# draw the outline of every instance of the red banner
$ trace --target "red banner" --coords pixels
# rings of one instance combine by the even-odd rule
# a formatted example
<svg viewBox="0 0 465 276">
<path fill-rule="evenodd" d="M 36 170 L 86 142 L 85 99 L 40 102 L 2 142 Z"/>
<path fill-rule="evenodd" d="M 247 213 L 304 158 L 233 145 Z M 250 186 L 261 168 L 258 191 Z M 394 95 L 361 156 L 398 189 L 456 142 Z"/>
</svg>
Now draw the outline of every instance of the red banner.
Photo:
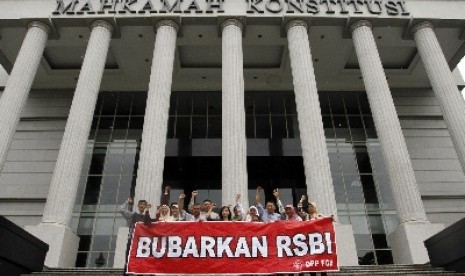
<svg viewBox="0 0 465 276">
<path fill-rule="evenodd" d="M 298 222 L 279 221 L 267 223 L 245 222 L 159 222 L 146 226 L 142 223 L 137 223 L 134 232 L 128 261 L 127 272 L 133 274 L 253 274 L 292 273 L 322 271 L 338 271 L 338 266 L 335 239 L 335 233 L 331 217 L 312 221 Z"/>
</svg>

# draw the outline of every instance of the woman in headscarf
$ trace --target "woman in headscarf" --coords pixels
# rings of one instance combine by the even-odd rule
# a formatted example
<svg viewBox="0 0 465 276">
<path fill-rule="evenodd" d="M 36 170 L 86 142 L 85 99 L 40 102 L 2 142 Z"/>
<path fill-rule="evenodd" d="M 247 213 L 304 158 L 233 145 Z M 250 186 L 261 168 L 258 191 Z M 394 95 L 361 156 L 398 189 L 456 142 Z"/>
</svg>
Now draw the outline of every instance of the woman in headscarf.
<svg viewBox="0 0 465 276">
<path fill-rule="evenodd" d="M 323 218 L 323 215 L 318 212 L 317 207 L 315 202 L 310 202 L 308 203 L 307 212 L 307 219 L 305 220 L 312 220 L 319 219 Z"/>
<path fill-rule="evenodd" d="M 253 221 L 257 221 L 257 217 L 260 222 L 259 215 L 257 207 L 253 206 L 250 206 L 249 210 L 247 214 L 244 218 L 244 221 L 248 221 L 249 222 Z"/>
<path fill-rule="evenodd" d="M 170 208 L 165 204 L 164 204 L 159 207 L 158 212 L 156 217 L 156 221 L 174 221 L 174 220 L 170 213 Z"/>
</svg>

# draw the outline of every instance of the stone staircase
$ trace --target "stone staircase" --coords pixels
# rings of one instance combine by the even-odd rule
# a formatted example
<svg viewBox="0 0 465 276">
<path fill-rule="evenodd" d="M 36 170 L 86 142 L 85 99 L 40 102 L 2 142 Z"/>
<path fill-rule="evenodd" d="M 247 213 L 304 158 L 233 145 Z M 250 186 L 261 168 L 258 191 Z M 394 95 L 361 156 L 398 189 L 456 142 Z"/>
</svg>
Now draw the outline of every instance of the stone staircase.
<svg viewBox="0 0 465 276">
<path fill-rule="evenodd" d="M 465 275 L 465 273 L 461 273 L 446 271 L 443 268 L 433 267 L 429 265 L 369 265 L 365 266 L 359 266 L 341 267 L 339 272 L 332 272 L 327 275 L 403 275 L 459 275 Z M 124 273 L 122 269 L 102 268 L 98 269 L 92 268 L 46 268 L 41 272 L 35 272 L 31 274 L 23 275 L 21 276 L 88 276 L 92 275 L 99 276 L 120 276 Z M 310 275 L 308 273 L 299 275 Z"/>
</svg>

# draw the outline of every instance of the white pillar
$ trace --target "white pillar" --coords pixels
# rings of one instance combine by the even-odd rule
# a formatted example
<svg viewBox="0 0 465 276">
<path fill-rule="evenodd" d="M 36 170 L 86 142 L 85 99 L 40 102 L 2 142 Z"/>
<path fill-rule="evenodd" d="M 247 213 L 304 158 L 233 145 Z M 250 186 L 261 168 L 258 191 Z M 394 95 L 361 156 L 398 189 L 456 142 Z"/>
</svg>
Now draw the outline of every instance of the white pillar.
<svg viewBox="0 0 465 276">
<path fill-rule="evenodd" d="M 222 201 L 222 205 L 235 204 L 235 195 L 239 193 L 243 199 L 247 199 L 248 192 L 247 160 L 245 122 L 244 93 L 243 58 L 242 39 L 242 30 L 243 26 L 241 22 L 235 19 L 228 19 L 221 25 L 222 31 Z M 247 202 L 242 201 L 247 206 Z"/>
<path fill-rule="evenodd" d="M 433 25 L 429 22 L 423 22 L 413 27 L 412 32 L 424 66 L 434 92 L 440 104 L 444 118 L 450 132 L 453 143 L 458 155 L 463 171 L 465 171 L 465 102 L 458 88 L 451 71 L 434 32 Z"/>
<path fill-rule="evenodd" d="M 324 131 L 319 100 L 314 71 L 308 35 L 308 26 L 303 20 L 293 20 L 286 25 L 287 34 L 294 88 L 301 142 L 302 154 L 306 179 L 307 193 L 310 201 L 316 201 L 320 212 L 327 215 L 333 214 L 337 219 L 337 208 L 330 168 L 329 160 Z M 351 225 L 336 224 L 336 232 L 338 239 L 338 250 L 340 265 L 358 265 L 355 242 Z"/>
<path fill-rule="evenodd" d="M 46 265 L 54 267 L 63 267 L 73 266 L 77 253 L 78 237 L 69 229 L 72 216 L 78 185 L 86 150 L 87 143 L 104 69 L 113 28 L 107 21 L 98 20 L 91 25 L 92 30 L 75 92 L 56 164 L 43 214 L 42 223 L 33 230 L 27 229 L 48 242 L 51 248 L 46 260 Z"/>
<path fill-rule="evenodd" d="M 424 263 L 428 261 L 428 257 L 422 241 L 430 235 L 433 228 L 428 221 L 425 212 L 404 137 L 401 129 L 400 124 L 375 41 L 373 36 L 371 23 L 362 19 L 351 26 L 353 40 L 374 121 L 390 181 L 396 206 L 397 214 L 401 225 L 393 236 L 391 243 L 395 263 Z M 413 222 L 419 222 L 421 226 L 412 228 Z M 399 236 L 408 237 L 407 241 Z"/>
<path fill-rule="evenodd" d="M 308 26 L 303 20 L 293 20 L 286 26 L 293 79 L 294 88 L 302 151 L 302 155 L 304 164 L 307 188 L 309 200 L 317 202 L 319 210 L 324 214 L 330 214 L 337 215 L 337 210 L 333 184 L 331 174 L 328 154 L 325 137 L 318 94 L 308 36 Z"/>
<path fill-rule="evenodd" d="M 50 31 L 50 27 L 44 23 L 37 21 L 33 21 L 28 25 L 28 29 L 20 50 L 11 73 L 8 80 L 0 101 L 0 172 L 5 161 L 8 151 L 19 121 L 21 113 L 26 101 L 36 74 L 39 64 L 43 54 Z"/>
<path fill-rule="evenodd" d="M 155 27 L 156 35 L 148 94 L 147 102 L 144 120 L 141 148 L 137 176 L 135 196 L 136 200 L 144 199 L 155 205 L 159 203 L 162 190 L 165 153 L 166 140 L 171 90 L 173 69 L 177 32 L 179 28 L 175 22 L 170 20 L 160 20 Z"/>
</svg>

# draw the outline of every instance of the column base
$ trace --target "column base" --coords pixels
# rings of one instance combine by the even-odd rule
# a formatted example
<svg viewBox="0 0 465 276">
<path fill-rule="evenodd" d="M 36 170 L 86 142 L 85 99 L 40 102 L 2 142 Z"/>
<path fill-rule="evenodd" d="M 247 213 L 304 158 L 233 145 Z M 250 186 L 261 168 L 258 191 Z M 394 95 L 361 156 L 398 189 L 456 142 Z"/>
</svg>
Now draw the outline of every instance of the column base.
<svg viewBox="0 0 465 276">
<path fill-rule="evenodd" d="M 444 229 L 444 224 L 425 222 L 407 222 L 399 225 L 395 231 L 388 236 L 392 252 L 394 264 L 424 264 L 430 261 L 426 248 L 423 242 L 428 238 Z"/>
<path fill-rule="evenodd" d="M 118 230 L 117 238 L 116 242 L 115 253 L 114 257 L 113 268 L 116 268 L 123 269 L 125 265 L 126 261 L 126 252 L 128 239 L 129 229 L 128 227 L 120 227 Z"/>
<path fill-rule="evenodd" d="M 54 224 L 42 223 L 36 226 L 26 226 L 25 230 L 43 241 L 49 245 L 49 249 L 45 261 L 45 265 L 49 267 L 75 267 L 75 265 L 79 244 L 79 237 L 69 228 L 62 225 Z"/>
<path fill-rule="evenodd" d="M 356 246 L 354 237 L 354 233 L 351 225 L 345 224 L 335 224 L 336 240 L 338 259 L 338 266 L 355 266 L 359 265 L 358 260 Z"/>
</svg>

